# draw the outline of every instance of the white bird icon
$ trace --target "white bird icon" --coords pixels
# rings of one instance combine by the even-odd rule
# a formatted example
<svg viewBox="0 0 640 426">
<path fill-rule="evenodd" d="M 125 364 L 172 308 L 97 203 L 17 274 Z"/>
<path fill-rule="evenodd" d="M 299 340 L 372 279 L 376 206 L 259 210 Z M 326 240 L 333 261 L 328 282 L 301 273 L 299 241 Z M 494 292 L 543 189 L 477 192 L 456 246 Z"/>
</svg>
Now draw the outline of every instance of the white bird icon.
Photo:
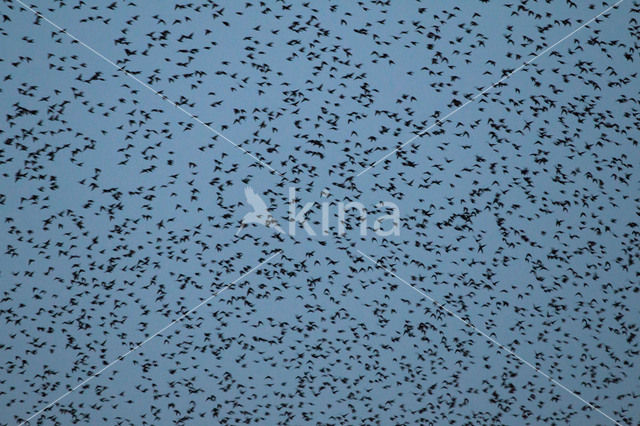
<svg viewBox="0 0 640 426">
<path fill-rule="evenodd" d="M 236 235 L 243 229 L 245 225 L 252 224 L 260 224 L 274 229 L 283 234 L 284 232 L 277 222 L 269 212 L 267 206 L 260 196 L 254 192 L 252 188 L 247 186 L 244 191 L 246 199 L 253 209 L 253 211 L 248 213 L 243 217 L 241 225 L 236 234 Z"/>
</svg>

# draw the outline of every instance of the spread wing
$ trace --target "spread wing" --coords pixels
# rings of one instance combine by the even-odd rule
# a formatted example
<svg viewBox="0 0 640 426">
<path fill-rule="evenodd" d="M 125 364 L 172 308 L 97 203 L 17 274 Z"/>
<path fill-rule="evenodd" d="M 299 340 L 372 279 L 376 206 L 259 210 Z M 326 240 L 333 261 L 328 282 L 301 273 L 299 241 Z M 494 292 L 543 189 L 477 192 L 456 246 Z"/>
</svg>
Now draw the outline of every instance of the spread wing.
<svg viewBox="0 0 640 426">
<path fill-rule="evenodd" d="M 245 187 L 245 194 L 247 201 L 257 213 L 267 212 L 267 206 L 259 195 L 255 193 L 251 187 Z"/>
</svg>

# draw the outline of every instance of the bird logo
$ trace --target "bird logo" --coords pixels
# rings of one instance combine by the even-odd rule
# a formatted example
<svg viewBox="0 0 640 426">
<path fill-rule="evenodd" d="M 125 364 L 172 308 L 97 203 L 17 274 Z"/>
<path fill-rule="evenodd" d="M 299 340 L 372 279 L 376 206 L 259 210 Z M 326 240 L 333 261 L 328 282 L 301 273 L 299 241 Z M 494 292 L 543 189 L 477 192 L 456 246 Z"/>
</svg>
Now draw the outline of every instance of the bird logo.
<svg viewBox="0 0 640 426">
<path fill-rule="evenodd" d="M 253 209 L 253 211 L 246 214 L 243 218 L 240 227 L 236 233 L 236 236 L 247 224 L 260 224 L 272 228 L 281 233 L 285 233 L 284 232 L 277 222 L 269 212 L 266 204 L 263 200 L 251 187 L 247 186 L 244 191 L 247 202 Z"/>
</svg>

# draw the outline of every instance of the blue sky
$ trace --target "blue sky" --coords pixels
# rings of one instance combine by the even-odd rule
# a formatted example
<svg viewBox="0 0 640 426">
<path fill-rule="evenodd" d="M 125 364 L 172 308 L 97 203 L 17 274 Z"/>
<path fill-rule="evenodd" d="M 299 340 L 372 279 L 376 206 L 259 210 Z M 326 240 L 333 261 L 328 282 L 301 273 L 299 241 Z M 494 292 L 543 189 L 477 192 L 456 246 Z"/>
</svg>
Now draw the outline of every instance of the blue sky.
<svg viewBox="0 0 640 426">
<path fill-rule="evenodd" d="M 131 2 L 60 4 L 39 11 L 94 50 L 82 46 L 14 2 L 3 4 L 0 104 L 5 115 L 0 152 L 2 230 L 1 371 L 0 423 L 14 424 L 24 420 L 270 256 L 280 254 L 33 420 L 48 423 L 200 424 L 253 422 L 263 424 L 572 423 L 638 423 L 637 290 L 638 147 L 636 3 L 627 1 L 570 38 L 359 177 L 361 171 L 464 102 L 610 6 L 605 4 L 469 2 L 454 8 L 447 2 L 394 2 L 246 5 L 242 3 L 136 4 Z M 289 188 L 296 187 L 301 203 L 325 200 L 320 192 L 328 188 L 331 202 L 359 200 L 377 217 L 376 202 L 393 201 L 401 211 L 402 229 L 397 237 L 360 236 L 353 214 L 347 234 L 309 237 L 299 227 L 295 239 L 256 225 L 236 236 L 241 219 L 250 209 L 243 195 L 247 185 L 261 195 L 281 224 L 287 222 Z M 507 354 L 420 295 L 422 291 L 517 354 L 519 359 Z M 96 51 L 181 106 L 182 111 L 99 57 Z M 359 251 L 378 260 L 415 289 L 368 261 Z M 282 174 L 272 173 L 234 146 L 238 145 Z M 521 361 L 526 360 L 566 388 L 550 382 Z M 233 144 L 193 120 L 193 116 L 225 135 Z M 601 408 L 607 417 L 587 407 L 576 395 Z M 311 222 L 321 220 L 319 205 L 310 214 Z M 20 107 L 37 112 L 15 116 Z"/>
</svg>

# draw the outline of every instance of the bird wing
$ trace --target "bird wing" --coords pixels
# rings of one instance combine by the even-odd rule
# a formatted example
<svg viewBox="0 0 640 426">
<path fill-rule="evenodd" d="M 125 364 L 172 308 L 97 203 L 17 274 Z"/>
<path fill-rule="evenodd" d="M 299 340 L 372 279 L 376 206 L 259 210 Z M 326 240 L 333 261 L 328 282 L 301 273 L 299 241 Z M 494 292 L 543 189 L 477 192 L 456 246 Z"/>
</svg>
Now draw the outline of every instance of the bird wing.
<svg viewBox="0 0 640 426">
<path fill-rule="evenodd" d="M 267 212 L 267 206 L 259 195 L 255 193 L 251 187 L 245 187 L 245 194 L 247 201 L 252 207 L 256 212 Z"/>
</svg>

